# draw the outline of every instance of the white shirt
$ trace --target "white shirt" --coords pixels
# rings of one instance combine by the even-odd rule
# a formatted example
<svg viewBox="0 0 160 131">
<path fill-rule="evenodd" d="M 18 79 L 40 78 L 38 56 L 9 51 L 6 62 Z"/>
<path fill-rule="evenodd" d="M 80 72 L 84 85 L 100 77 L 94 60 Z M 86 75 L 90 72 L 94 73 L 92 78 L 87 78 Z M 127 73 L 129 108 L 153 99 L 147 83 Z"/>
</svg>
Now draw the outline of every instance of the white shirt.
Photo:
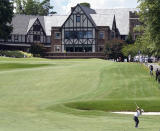
<svg viewBox="0 0 160 131">
<path fill-rule="evenodd" d="M 134 116 L 139 117 L 141 114 L 139 110 L 138 109 Z"/>
</svg>

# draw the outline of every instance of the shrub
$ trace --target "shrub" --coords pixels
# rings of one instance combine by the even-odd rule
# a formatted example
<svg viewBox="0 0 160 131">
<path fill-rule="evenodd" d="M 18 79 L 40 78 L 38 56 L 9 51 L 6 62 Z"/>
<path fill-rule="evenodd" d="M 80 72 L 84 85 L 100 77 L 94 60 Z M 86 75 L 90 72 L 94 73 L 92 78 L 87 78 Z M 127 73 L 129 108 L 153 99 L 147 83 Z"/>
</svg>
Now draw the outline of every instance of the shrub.
<svg viewBox="0 0 160 131">
<path fill-rule="evenodd" d="M 25 58 L 30 58 L 34 56 L 30 53 L 25 52 L 21 51 L 18 51 L 23 54 Z"/>
<path fill-rule="evenodd" d="M 32 57 L 32 54 L 30 54 L 20 51 L 8 51 L 0 50 L 0 56 L 10 57 L 19 58 L 27 58 Z"/>
<path fill-rule="evenodd" d="M 34 54 L 33 55 L 33 56 L 38 57 L 43 57 L 45 54 L 45 49 L 43 45 L 44 44 L 37 43 L 35 43 L 31 45 L 30 49 L 30 53 Z"/>
</svg>

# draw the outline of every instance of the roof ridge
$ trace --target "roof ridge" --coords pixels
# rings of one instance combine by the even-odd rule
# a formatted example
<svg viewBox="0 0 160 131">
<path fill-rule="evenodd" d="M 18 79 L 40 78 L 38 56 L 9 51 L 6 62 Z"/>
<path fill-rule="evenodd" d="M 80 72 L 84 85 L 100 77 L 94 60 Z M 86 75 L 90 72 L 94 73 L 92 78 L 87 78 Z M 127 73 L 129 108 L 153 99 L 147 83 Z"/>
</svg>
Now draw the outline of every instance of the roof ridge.
<svg viewBox="0 0 160 131">
<path fill-rule="evenodd" d="M 117 7 L 119 8 L 110 8 L 98 9 L 94 9 L 97 10 L 107 10 L 110 9 L 108 10 L 120 9 L 138 9 L 136 8 L 125 8 L 121 7 L 123 8 Z"/>
<path fill-rule="evenodd" d="M 47 17 L 58 16 L 69 16 L 67 15 L 59 15 L 58 14 L 54 15 L 44 16 Z"/>
<path fill-rule="evenodd" d="M 98 13 L 96 14 L 90 14 L 93 15 L 115 15 L 115 13 L 103 14 Z"/>
</svg>

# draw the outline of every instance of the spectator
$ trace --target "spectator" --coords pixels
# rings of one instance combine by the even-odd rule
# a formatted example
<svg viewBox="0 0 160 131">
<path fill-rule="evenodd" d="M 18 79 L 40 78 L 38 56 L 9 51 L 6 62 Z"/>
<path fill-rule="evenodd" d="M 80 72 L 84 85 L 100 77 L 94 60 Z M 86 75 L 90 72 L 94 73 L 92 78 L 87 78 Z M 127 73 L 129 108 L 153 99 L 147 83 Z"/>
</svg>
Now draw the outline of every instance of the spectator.
<svg viewBox="0 0 160 131">
<path fill-rule="evenodd" d="M 156 74 L 156 81 L 158 81 L 158 76 L 159 78 L 160 73 L 157 67 Z"/>
<path fill-rule="evenodd" d="M 150 75 L 154 76 L 153 75 L 153 65 L 150 65 Z"/>
</svg>

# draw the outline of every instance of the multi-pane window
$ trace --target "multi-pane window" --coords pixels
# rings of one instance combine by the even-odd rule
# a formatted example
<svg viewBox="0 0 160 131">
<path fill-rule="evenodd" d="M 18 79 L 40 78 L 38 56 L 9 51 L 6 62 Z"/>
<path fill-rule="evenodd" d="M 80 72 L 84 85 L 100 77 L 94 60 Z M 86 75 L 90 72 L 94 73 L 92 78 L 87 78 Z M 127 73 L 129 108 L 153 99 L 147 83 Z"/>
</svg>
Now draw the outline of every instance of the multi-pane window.
<svg viewBox="0 0 160 131">
<path fill-rule="evenodd" d="M 14 35 L 14 40 L 18 40 L 18 35 Z"/>
<path fill-rule="evenodd" d="M 93 38 L 93 32 L 91 31 L 87 31 L 87 38 Z"/>
<path fill-rule="evenodd" d="M 99 39 L 104 39 L 104 32 L 99 32 Z"/>
<path fill-rule="evenodd" d="M 55 39 L 60 39 L 61 37 L 61 33 L 59 32 L 55 32 Z"/>
<path fill-rule="evenodd" d="M 65 35 L 64 33 L 65 37 L 65 39 L 71 39 L 70 32 L 69 31 L 65 31 Z"/>
<path fill-rule="evenodd" d="M 40 41 L 40 35 L 34 35 L 33 38 L 34 41 Z"/>
<path fill-rule="evenodd" d="M 8 40 L 11 40 L 12 38 L 12 36 L 10 34 L 8 37 Z"/>
<path fill-rule="evenodd" d="M 86 39 L 84 38 L 92 39 L 93 37 L 93 32 L 91 31 L 65 31 L 65 39 Z"/>
<path fill-rule="evenodd" d="M 33 31 L 40 31 L 41 26 L 39 25 L 33 25 Z"/>
<path fill-rule="evenodd" d="M 76 22 L 80 22 L 81 18 L 78 14 L 76 17 Z"/>
</svg>

